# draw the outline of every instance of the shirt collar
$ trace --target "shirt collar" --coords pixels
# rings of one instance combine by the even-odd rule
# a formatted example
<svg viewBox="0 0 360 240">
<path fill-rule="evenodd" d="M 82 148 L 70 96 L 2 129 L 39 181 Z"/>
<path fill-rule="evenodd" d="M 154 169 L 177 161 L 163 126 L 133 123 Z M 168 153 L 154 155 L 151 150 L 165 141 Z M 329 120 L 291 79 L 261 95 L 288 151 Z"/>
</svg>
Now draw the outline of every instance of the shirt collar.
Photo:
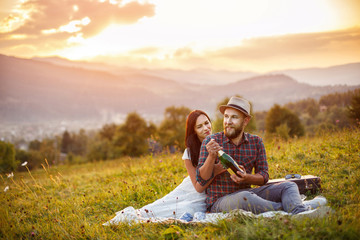
<svg viewBox="0 0 360 240">
<path fill-rule="evenodd" d="M 240 145 L 244 143 L 248 143 L 249 141 L 249 136 L 248 136 L 249 134 L 244 132 L 243 137 L 240 143 Z M 233 144 L 230 140 L 225 134 L 223 131 L 224 138 L 223 143 L 231 143 Z"/>
<path fill-rule="evenodd" d="M 248 143 L 249 141 L 249 135 L 248 137 L 249 134 L 244 132 L 244 135 L 242 143 L 243 142 Z"/>
</svg>

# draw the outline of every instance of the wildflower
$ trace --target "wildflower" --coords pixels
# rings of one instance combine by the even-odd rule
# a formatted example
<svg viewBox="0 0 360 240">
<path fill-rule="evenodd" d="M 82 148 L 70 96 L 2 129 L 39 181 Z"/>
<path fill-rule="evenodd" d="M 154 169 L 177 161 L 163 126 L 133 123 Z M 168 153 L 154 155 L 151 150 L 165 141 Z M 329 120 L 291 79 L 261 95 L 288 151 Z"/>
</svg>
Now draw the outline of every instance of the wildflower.
<svg viewBox="0 0 360 240">
<path fill-rule="evenodd" d="M 25 162 L 20 165 L 22 166 L 26 166 L 27 165 L 27 161 L 25 161 Z"/>
<path fill-rule="evenodd" d="M 7 192 L 9 190 L 9 186 L 6 186 L 4 190 L 4 192 Z"/>
<path fill-rule="evenodd" d="M 12 178 L 14 175 L 12 171 L 11 173 L 7 175 L 7 178 Z"/>
</svg>

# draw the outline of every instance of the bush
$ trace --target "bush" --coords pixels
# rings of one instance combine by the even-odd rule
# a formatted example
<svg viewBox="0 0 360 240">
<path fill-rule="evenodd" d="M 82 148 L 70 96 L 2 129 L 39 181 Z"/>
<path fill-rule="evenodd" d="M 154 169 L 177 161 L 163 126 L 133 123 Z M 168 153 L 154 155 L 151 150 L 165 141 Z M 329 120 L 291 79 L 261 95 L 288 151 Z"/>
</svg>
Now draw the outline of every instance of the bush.
<svg viewBox="0 0 360 240">
<path fill-rule="evenodd" d="M 288 124 L 281 124 L 280 126 L 276 127 L 276 133 L 281 139 L 282 137 L 282 139 L 287 141 L 288 140 L 290 136 L 289 135 L 290 130 L 288 126 L 286 125 Z"/>
<path fill-rule="evenodd" d="M 23 151 L 25 150 L 16 149 L 16 157 L 17 162 L 22 163 L 26 162 L 28 163 L 27 165 L 29 169 L 34 169 L 40 167 L 44 159 L 39 151 L 31 150 L 29 152 Z M 27 170 L 20 166 L 18 166 L 18 170 L 20 171 L 24 171 Z"/>
<path fill-rule="evenodd" d="M 128 114 L 127 118 L 124 124 L 120 126 L 117 130 L 113 139 L 113 144 L 115 148 L 119 151 L 119 154 L 127 156 L 140 156 L 148 152 L 148 144 L 147 140 L 152 134 L 153 129 L 152 125 L 148 125 L 144 119 L 139 115 L 135 112 Z"/>
<path fill-rule="evenodd" d="M 0 141 L 0 172 L 3 173 L 12 171 L 16 168 L 15 153 L 15 149 L 13 144 Z"/>
<path fill-rule="evenodd" d="M 299 117 L 293 113 L 288 109 L 284 107 L 280 107 L 280 106 L 276 104 L 275 106 L 270 109 L 266 117 L 266 131 L 270 133 L 277 133 L 275 132 L 282 130 L 280 131 L 288 130 L 289 137 L 302 136 L 304 135 L 304 128 L 300 121 Z M 280 126 L 285 124 L 287 127 L 287 129 L 283 129 L 285 128 Z M 281 128 L 277 130 L 278 126 L 279 127 Z"/>
</svg>

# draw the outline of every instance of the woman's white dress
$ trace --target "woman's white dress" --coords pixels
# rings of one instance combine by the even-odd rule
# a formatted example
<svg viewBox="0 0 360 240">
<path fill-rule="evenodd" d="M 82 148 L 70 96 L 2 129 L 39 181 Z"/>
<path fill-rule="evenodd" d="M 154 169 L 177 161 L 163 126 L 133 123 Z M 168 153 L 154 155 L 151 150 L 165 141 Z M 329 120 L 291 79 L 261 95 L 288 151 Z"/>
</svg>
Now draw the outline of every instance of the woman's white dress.
<svg viewBox="0 0 360 240">
<path fill-rule="evenodd" d="M 206 206 L 205 202 L 206 194 L 197 192 L 194 187 L 189 176 L 187 176 L 175 189 L 168 194 L 162 198 L 139 209 L 135 209 L 131 206 L 124 209 L 116 213 L 116 216 L 104 225 L 115 224 L 121 222 L 125 222 L 134 221 L 138 222 L 155 221 L 161 221 L 165 219 L 172 218 L 179 219 L 183 214 L 188 213 L 193 216 L 197 212 L 206 212 Z M 190 158 L 187 149 L 184 152 L 182 159 L 188 162 Z"/>
</svg>

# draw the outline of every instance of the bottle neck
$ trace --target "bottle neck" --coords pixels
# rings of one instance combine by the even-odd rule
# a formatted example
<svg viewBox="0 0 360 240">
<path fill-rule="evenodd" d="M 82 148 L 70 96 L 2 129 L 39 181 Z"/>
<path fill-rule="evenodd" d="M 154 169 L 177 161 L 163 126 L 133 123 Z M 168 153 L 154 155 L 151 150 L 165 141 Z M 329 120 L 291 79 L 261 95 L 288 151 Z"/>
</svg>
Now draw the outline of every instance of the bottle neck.
<svg viewBox="0 0 360 240">
<path fill-rule="evenodd" d="M 224 154 L 224 151 L 223 150 L 219 150 L 218 152 L 218 156 L 220 156 Z"/>
</svg>

